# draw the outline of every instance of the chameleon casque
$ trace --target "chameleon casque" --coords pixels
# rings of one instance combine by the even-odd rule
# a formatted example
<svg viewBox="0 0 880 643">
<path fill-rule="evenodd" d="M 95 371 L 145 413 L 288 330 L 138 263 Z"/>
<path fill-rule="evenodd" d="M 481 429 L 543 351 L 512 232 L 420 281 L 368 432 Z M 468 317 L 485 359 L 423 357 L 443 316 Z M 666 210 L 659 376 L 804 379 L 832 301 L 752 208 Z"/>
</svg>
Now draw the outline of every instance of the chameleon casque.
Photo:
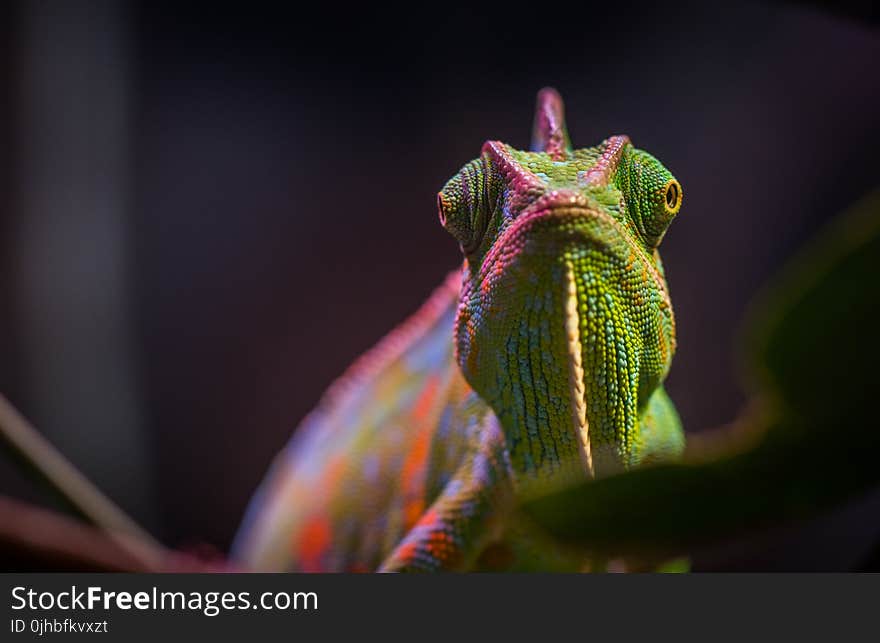
<svg viewBox="0 0 880 643">
<path fill-rule="evenodd" d="M 498 141 L 486 141 L 478 158 L 468 163 L 444 186 L 437 199 L 441 223 L 459 242 L 465 259 L 461 270 L 449 276 L 421 309 L 361 358 L 332 386 L 275 461 L 250 506 L 233 548 L 234 559 L 248 569 L 279 571 L 583 570 L 585 556 L 554 545 L 517 511 L 517 501 L 534 488 L 583 476 L 603 476 L 644 463 L 676 458 L 685 446 L 679 415 L 662 387 L 675 349 L 675 324 L 658 246 L 682 202 L 681 185 L 652 155 L 634 148 L 626 136 L 613 136 L 594 147 L 571 149 L 560 97 L 552 88 L 539 91 L 531 151 L 520 151 Z"/>
</svg>

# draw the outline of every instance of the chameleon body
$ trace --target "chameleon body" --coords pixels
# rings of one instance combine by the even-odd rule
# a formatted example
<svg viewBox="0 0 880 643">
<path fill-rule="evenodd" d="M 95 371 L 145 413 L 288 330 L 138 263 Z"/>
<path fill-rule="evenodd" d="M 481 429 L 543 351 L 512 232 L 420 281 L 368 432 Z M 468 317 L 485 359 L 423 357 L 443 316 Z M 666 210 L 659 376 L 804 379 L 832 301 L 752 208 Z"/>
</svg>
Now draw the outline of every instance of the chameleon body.
<svg viewBox="0 0 880 643">
<path fill-rule="evenodd" d="M 486 141 L 479 157 L 463 167 L 438 194 L 439 220 L 461 245 L 465 261 L 413 316 L 359 360 L 331 388 L 278 457 L 250 506 L 232 551 L 241 565 L 255 570 L 360 571 L 583 569 L 584 558 L 552 544 L 517 513 L 517 500 L 539 487 L 585 476 L 603 476 L 648 462 L 675 458 L 685 445 L 680 420 L 662 386 L 675 348 L 674 318 L 657 247 L 683 200 L 680 185 L 657 159 L 633 147 L 626 136 L 612 136 L 596 147 L 572 149 L 563 119 L 562 101 L 554 90 L 539 92 L 531 151 L 520 151 L 498 141 Z"/>
</svg>

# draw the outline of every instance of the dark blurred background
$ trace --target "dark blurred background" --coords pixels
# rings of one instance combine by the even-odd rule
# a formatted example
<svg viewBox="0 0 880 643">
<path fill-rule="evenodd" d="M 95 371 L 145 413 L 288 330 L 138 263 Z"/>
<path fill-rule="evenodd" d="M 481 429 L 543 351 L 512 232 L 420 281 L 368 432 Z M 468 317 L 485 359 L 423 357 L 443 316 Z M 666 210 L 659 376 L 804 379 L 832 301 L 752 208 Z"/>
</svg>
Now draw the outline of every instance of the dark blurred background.
<svg viewBox="0 0 880 643">
<path fill-rule="evenodd" d="M 667 386 L 689 432 L 730 422 L 746 401 L 736 341 L 742 315 L 756 291 L 824 223 L 880 183 L 880 35 L 870 3 L 850 3 L 835 11 L 796 3 L 661 3 L 623 6 L 579 4 L 576 13 L 550 4 L 526 14 L 507 9 L 483 13 L 455 4 L 412 6 L 403 14 L 370 6 L 281 9 L 254 2 L 183 7 L 178 2 L 6 2 L 0 14 L 0 390 L 89 477 L 166 544 L 181 548 L 205 541 L 225 550 L 268 463 L 330 382 L 359 354 L 410 313 L 459 260 L 458 248 L 436 222 L 435 192 L 491 138 L 527 147 L 535 94 L 545 84 L 562 91 L 575 146 L 593 145 L 612 133 L 624 133 L 665 162 L 685 187 L 685 206 L 661 248 L 678 320 L 679 348 Z M 697 569 L 853 569 L 880 535 L 880 493 L 806 524 L 780 528 L 700 554 Z M 51 499 L 8 461 L 1 460 L 0 493 L 51 506 Z"/>
</svg>

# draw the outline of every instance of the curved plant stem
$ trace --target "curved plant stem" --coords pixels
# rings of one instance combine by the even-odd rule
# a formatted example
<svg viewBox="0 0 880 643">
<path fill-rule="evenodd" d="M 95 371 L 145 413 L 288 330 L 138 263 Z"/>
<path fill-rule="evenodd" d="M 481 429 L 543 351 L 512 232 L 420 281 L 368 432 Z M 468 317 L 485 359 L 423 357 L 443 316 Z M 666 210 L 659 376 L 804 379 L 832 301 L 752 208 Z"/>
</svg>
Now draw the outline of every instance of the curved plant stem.
<svg viewBox="0 0 880 643">
<path fill-rule="evenodd" d="M 167 553 L 164 547 L 159 543 L 96 487 L 41 435 L 8 401 L 4 396 L 0 394 L 0 440 L 56 493 L 87 521 L 97 527 L 129 554 L 149 569 L 160 569 L 167 558 Z"/>
</svg>

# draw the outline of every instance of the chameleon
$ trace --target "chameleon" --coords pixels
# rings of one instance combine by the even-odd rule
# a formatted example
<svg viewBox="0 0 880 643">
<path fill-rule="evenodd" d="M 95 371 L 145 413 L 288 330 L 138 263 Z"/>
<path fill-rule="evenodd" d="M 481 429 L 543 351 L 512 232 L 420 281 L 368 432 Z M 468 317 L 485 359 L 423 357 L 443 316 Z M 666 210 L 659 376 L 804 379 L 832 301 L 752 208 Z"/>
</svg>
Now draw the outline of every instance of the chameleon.
<svg viewBox="0 0 880 643">
<path fill-rule="evenodd" d="M 680 417 L 663 387 L 676 346 L 674 315 L 658 247 L 683 200 L 682 186 L 654 156 L 633 146 L 628 136 L 614 135 L 593 147 L 572 149 L 559 92 L 549 87 L 539 91 L 529 152 L 492 139 L 437 194 L 438 219 L 462 249 L 463 261 L 414 314 L 353 363 L 329 389 L 276 458 L 248 506 L 231 551 L 234 562 L 253 571 L 355 572 L 454 571 L 578 571 L 590 568 L 584 553 L 560 547 L 525 519 L 518 502 L 548 485 L 611 475 L 636 466 L 678 458 L 685 443 Z"/>
</svg>

